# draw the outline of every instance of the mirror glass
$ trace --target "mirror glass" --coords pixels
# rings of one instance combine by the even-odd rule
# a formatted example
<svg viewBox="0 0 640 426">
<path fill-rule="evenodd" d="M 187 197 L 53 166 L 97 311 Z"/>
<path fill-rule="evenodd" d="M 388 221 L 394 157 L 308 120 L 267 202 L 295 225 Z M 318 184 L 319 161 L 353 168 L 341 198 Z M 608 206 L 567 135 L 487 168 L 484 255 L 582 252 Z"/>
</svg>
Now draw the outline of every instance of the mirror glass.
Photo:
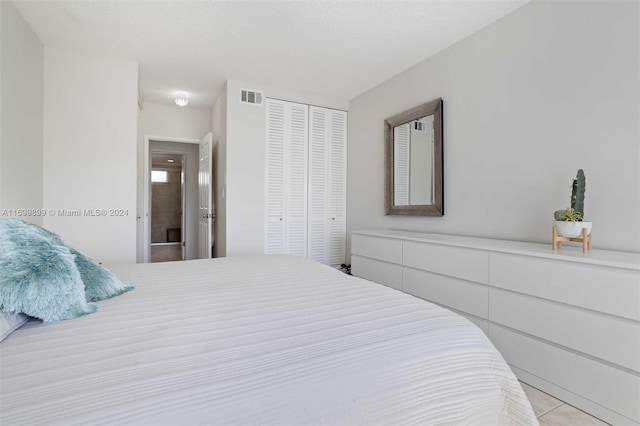
<svg viewBox="0 0 640 426">
<path fill-rule="evenodd" d="M 393 128 L 394 162 L 393 168 L 394 174 L 394 206 L 420 205 L 433 205 L 434 163 L 434 115 L 428 115 Z"/>
<path fill-rule="evenodd" d="M 385 119 L 385 206 L 387 215 L 444 216 L 443 157 L 443 100 L 438 98 Z"/>
</svg>

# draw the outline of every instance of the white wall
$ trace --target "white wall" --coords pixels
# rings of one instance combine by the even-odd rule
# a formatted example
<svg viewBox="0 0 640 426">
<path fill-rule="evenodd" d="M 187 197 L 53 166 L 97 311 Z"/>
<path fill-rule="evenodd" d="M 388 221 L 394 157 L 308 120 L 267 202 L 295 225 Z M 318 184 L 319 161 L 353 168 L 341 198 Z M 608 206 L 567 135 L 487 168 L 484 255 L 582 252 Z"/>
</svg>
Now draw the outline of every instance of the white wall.
<svg viewBox="0 0 640 426">
<path fill-rule="evenodd" d="M 141 216 L 145 215 L 143 198 L 144 194 L 142 185 L 144 146 L 144 136 L 151 136 L 168 138 L 201 140 L 210 130 L 211 119 L 209 110 L 146 102 L 138 115 L 138 146 L 137 155 L 138 159 L 137 190 L 137 214 Z M 138 220 L 136 238 L 137 243 L 136 258 L 137 262 L 144 262 L 144 220 Z M 197 253 L 193 253 L 194 247 L 187 249 L 187 259 L 197 258 Z M 194 236 L 190 233 L 187 237 L 187 241 L 193 240 Z"/>
<path fill-rule="evenodd" d="M 594 248 L 640 251 L 640 217 L 639 2 L 561 2 L 533 1 L 490 26 L 352 100 L 349 112 L 347 229 L 390 228 L 550 243 L 553 211 L 569 206 L 571 182 L 579 167 L 585 170 L 587 181 L 585 217 L 594 222 Z M 384 216 L 384 178 L 383 119 L 437 97 L 444 99 L 444 187 L 445 215 L 441 218 Z"/>
<path fill-rule="evenodd" d="M 43 204 L 45 209 L 123 209 L 129 213 L 124 217 L 63 217 L 46 215 L 44 226 L 61 235 L 66 242 L 100 261 L 109 262 L 136 262 L 136 153 L 138 74 L 137 63 L 104 59 L 45 46 L 44 59 L 44 167 Z"/>
<path fill-rule="evenodd" d="M 0 161 L 0 212 L 4 209 L 42 209 L 43 159 L 43 96 L 44 48 L 40 41 L 10 1 L 0 1 Z M 29 216 L 20 215 L 16 217 L 42 225 L 42 217 L 37 215 Z"/>
<path fill-rule="evenodd" d="M 212 110 L 212 117 L 211 121 L 213 138 L 213 171 L 215 210 L 214 229 L 214 257 L 222 257 L 226 256 L 226 177 L 226 164 L 227 158 L 226 154 L 227 140 L 227 83 L 224 87 L 217 99 Z"/>
<path fill-rule="evenodd" d="M 211 123 L 210 111 L 206 109 L 201 109 L 145 102 L 143 108 L 140 112 L 140 125 L 145 135 L 193 139 L 201 139 L 210 131 Z"/>
<path fill-rule="evenodd" d="M 266 115 L 264 103 L 260 106 L 240 103 L 240 90 L 245 89 L 262 91 L 265 97 L 276 98 L 291 101 L 346 110 L 348 106 L 346 101 L 313 94 L 295 92 L 232 80 L 227 80 L 227 101 L 226 188 L 226 256 L 234 255 L 264 253 L 264 210 L 265 144 Z"/>
</svg>

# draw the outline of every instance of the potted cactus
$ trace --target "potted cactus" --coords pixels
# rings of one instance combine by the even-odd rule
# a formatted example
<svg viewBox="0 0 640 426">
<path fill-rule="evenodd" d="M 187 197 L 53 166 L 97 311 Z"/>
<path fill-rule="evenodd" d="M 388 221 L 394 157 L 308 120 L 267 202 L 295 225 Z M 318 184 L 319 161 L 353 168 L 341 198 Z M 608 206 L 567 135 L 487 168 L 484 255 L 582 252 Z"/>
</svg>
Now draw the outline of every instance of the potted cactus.
<svg viewBox="0 0 640 426">
<path fill-rule="evenodd" d="M 568 208 L 561 210 L 557 210 L 554 214 L 555 223 L 558 230 L 558 234 L 564 237 L 574 238 L 582 236 L 582 229 L 586 228 L 589 235 L 591 232 L 592 222 L 584 221 L 584 201 L 586 185 L 586 180 L 583 169 L 579 169 L 572 185 L 571 204 Z"/>
</svg>

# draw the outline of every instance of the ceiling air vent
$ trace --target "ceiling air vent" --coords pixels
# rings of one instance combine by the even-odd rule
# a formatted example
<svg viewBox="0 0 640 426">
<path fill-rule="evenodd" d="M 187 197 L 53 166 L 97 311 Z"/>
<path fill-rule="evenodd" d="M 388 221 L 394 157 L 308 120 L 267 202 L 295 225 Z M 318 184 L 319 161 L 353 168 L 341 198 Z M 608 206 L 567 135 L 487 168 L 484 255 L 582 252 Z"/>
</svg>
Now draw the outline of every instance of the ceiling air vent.
<svg viewBox="0 0 640 426">
<path fill-rule="evenodd" d="M 241 92 L 241 103 L 245 103 L 258 105 L 262 105 L 263 100 L 263 96 L 262 92 L 255 91 L 251 91 L 242 89 Z"/>
</svg>

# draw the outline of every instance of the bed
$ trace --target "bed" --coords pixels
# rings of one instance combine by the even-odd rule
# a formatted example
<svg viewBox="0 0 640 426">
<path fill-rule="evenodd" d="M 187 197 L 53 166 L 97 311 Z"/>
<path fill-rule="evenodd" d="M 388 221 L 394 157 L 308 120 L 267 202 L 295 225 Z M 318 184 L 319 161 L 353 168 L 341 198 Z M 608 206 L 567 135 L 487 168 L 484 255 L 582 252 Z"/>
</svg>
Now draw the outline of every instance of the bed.
<svg viewBox="0 0 640 426">
<path fill-rule="evenodd" d="M 348 275 L 303 258 L 267 255 L 206 260 L 114 266 L 109 268 L 123 281 L 136 286 L 135 290 L 102 302 L 97 312 L 77 319 L 48 323 L 30 321 L 0 343 L 0 425 L 73 424 L 228 425 L 402 425 L 406 424 L 537 425 L 537 420 L 515 376 L 481 330 L 461 316 L 407 294 Z"/>
</svg>

